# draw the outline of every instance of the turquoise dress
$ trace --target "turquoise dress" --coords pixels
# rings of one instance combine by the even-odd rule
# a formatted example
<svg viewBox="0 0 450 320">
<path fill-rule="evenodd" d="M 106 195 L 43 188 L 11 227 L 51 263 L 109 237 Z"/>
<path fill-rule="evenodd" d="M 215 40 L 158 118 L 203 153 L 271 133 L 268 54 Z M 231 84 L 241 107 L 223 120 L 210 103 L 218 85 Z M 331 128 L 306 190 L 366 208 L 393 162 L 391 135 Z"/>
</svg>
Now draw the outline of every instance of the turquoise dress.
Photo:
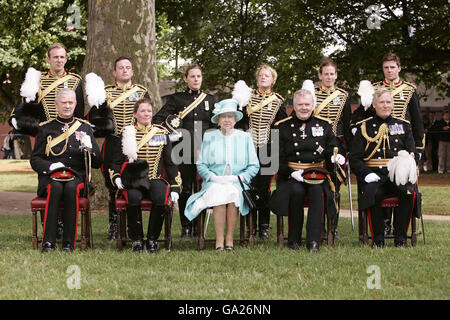
<svg viewBox="0 0 450 320">
<path fill-rule="evenodd" d="M 210 181 L 214 173 L 216 176 L 231 175 L 240 175 L 246 189 L 252 178 L 258 173 L 260 165 L 252 139 L 249 133 L 234 128 L 232 135 L 224 136 L 218 128 L 217 130 L 205 132 L 201 150 L 200 156 L 196 164 L 198 172 L 202 179 L 202 189 L 198 192 L 189 197 L 184 214 L 191 221 L 200 214 L 201 210 L 195 204 L 205 193 L 214 183 Z M 238 202 L 238 207 L 241 214 L 244 215 L 248 214 L 249 209 L 242 196 L 242 189 L 238 181 L 229 186 L 237 188 L 239 197 Z"/>
</svg>

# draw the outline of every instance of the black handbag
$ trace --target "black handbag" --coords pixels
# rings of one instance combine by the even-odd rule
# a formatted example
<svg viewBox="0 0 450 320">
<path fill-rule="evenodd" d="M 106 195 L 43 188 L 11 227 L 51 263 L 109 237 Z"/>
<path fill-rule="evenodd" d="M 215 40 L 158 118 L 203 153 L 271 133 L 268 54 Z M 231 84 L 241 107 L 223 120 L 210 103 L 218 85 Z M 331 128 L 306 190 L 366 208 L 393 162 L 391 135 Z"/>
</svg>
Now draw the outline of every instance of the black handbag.
<svg viewBox="0 0 450 320">
<path fill-rule="evenodd" d="M 255 200 L 253 199 L 252 194 L 250 191 L 245 189 L 242 181 L 239 175 L 237 176 L 241 186 L 243 194 L 244 201 L 246 202 L 250 210 L 252 210 L 256 208 Z"/>
</svg>

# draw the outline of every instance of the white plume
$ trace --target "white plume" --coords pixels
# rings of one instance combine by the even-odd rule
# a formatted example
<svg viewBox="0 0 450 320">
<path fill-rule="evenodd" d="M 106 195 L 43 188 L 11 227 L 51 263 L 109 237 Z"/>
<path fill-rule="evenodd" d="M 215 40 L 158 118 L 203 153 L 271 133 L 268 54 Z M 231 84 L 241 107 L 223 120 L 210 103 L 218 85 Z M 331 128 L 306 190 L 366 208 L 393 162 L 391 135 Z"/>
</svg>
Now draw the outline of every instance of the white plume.
<svg viewBox="0 0 450 320">
<path fill-rule="evenodd" d="M 417 170 L 416 163 L 413 157 L 405 150 L 399 151 L 397 156 L 390 160 L 387 164 L 387 168 L 389 173 L 389 177 L 391 181 L 396 183 L 398 185 L 405 185 L 408 181 L 415 185 L 417 178 Z"/>
<path fill-rule="evenodd" d="M 136 132 L 135 128 L 133 125 L 129 125 L 124 128 L 122 136 L 122 150 L 123 154 L 127 156 L 129 160 L 129 162 L 135 162 L 133 161 L 137 159 L 137 151 Z"/>
<path fill-rule="evenodd" d="M 26 102 L 28 102 L 32 101 L 36 99 L 36 95 L 39 89 L 39 84 L 41 76 L 41 72 L 31 67 L 27 70 L 25 77 L 25 79 L 21 86 L 20 91 L 20 95 L 25 98 Z"/>
<path fill-rule="evenodd" d="M 247 105 L 252 93 L 252 88 L 248 87 L 244 80 L 240 80 L 238 81 L 237 81 L 232 92 L 232 98 L 238 101 L 239 106 L 242 111 L 242 107 L 243 107 Z"/>
<path fill-rule="evenodd" d="M 361 97 L 361 103 L 366 111 L 369 108 L 372 103 L 373 97 L 375 90 L 370 81 L 366 80 L 362 80 L 360 83 L 357 94 Z"/>
<path fill-rule="evenodd" d="M 313 99 L 313 104 L 315 109 L 317 102 L 315 94 L 315 90 L 313 81 L 308 79 L 304 81 L 302 85 L 302 89 L 303 89 L 307 90 L 311 92 Z"/>
<path fill-rule="evenodd" d="M 106 92 L 104 88 L 105 86 L 104 82 L 101 77 L 94 73 L 90 73 L 85 76 L 85 87 L 88 103 L 90 107 L 96 106 L 97 108 L 106 101 Z"/>
</svg>

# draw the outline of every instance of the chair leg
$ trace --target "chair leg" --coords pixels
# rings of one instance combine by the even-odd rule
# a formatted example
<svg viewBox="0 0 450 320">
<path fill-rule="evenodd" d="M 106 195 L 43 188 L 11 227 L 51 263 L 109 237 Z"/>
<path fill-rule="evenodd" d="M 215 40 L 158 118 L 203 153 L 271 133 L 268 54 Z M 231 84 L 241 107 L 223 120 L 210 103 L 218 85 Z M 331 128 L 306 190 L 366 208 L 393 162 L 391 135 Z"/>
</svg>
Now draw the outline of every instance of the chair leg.
<svg viewBox="0 0 450 320">
<path fill-rule="evenodd" d="M 334 246 L 334 235 L 333 224 L 331 220 L 329 219 L 327 219 L 327 245 L 330 246 Z"/>
<path fill-rule="evenodd" d="M 117 214 L 117 222 L 118 236 L 116 242 L 116 246 L 118 251 L 122 251 L 124 243 L 126 237 L 126 233 L 123 232 L 124 228 L 124 225 L 126 229 L 126 213 L 127 212 L 123 211 L 116 210 Z"/>
<path fill-rule="evenodd" d="M 277 243 L 279 247 L 283 247 L 284 245 L 284 225 L 283 216 L 281 216 L 277 215 Z"/>
<path fill-rule="evenodd" d="M 84 250 L 87 248 L 87 242 L 88 244 L 87 237 L 87 216 L 85 211 L 83 210 L 81 210 L 81 249 Z"/>
<path fill-rule="evenodd" d="M 32 211 L 32 245 L 33 249 L 38 249 L 38 245 L 37 228 L 37 211 Z"/>
<path fill-rule="evenodd" d="M 202 211 L 199 216 L 198 219 L 198 250 L 204 250 L 205 248 L 204 228 L 204 221 L 205 215 L 204 211 Z"/>
<path fill-rule="evenodd" d="M 248 218 L 249 227 L 249 240 L 248 238 L 249 247 L 252 248 L 254 247 L 255 240 L 255 236 L 253 230 L 253 218 L 254 218 L 252 213 L 250 210 L 249 215 L 249 220 Z"/>
<path fill-rule="evenodd" d="M 412 217 L 411 220 L 411 244 L 413 247 L 416 246 L 417 242 L 416 223 L 416 221 L 415 217 Z"/>
</svg>

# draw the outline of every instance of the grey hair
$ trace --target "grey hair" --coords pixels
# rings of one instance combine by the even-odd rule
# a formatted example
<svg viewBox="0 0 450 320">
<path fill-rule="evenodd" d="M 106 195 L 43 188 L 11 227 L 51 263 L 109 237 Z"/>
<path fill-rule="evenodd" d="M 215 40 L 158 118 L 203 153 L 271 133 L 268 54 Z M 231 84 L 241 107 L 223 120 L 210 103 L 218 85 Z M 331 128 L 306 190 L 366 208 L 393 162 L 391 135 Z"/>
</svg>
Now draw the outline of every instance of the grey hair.
<svg viewBox="0 0 450 320">
<path fill-rule="evenodd" d="M 75 98 L 76 96 L 76 92 L 69 88 L 63 88 L 59 90 L 58 89 L 55 99 L 55 101 L 60 101 L 60 97 L 65 94 L 72 94 Z"/>
<path fill-rule="evenodd" d="M 310 90 L 304 89 L 300 89 L 296 91 L 293 96 L 293 103 L 294 105 L 297 98 L 297 96 L 310 97 L 311 99 L 311 103 L 314 104 L 314 98 L 313 94 Z"/>
<path fill-rule="evenodd" d="M 376 90 L 373 95 L 373 100 L 372 104 L 375 104 L 383 94 L 388 93 L 393 101 L 392 92 L 387 88 L 379 88 L 381 89 Z"/>
</svg>

